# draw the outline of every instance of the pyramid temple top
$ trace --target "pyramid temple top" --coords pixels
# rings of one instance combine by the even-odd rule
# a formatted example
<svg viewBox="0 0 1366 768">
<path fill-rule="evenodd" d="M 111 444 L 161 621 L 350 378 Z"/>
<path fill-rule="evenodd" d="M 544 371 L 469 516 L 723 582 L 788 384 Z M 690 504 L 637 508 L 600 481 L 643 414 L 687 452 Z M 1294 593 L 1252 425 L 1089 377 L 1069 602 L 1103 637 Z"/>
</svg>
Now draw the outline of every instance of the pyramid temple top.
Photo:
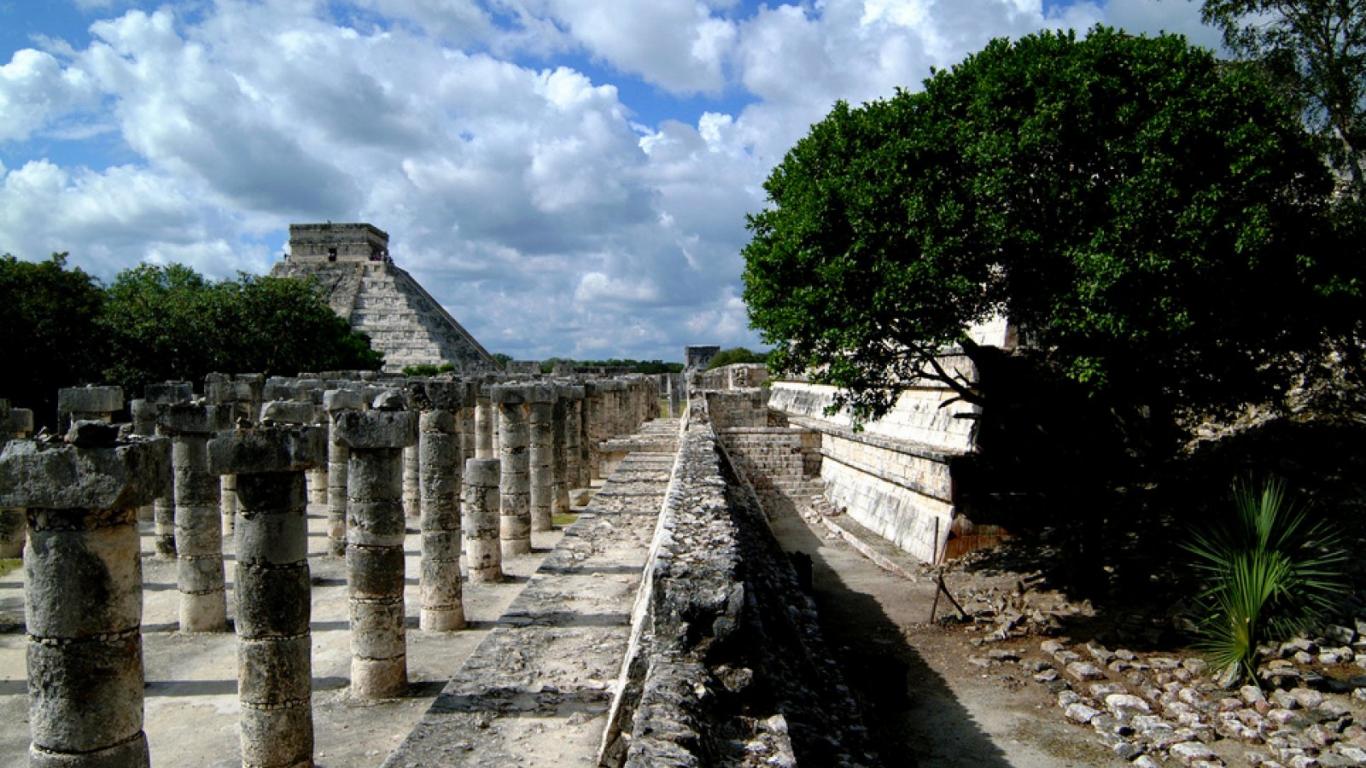
<svg viewBox="0 0 1366 768">
<path fill-rule="evenodd" d="M 389 261 L 388 241 L 389 237 L 387 233 L 368 223 L 327 223 L 291 224 L 289 228 L 290 242 L 289 260 L 301 262 L 376 262 Z"/>
</svg>

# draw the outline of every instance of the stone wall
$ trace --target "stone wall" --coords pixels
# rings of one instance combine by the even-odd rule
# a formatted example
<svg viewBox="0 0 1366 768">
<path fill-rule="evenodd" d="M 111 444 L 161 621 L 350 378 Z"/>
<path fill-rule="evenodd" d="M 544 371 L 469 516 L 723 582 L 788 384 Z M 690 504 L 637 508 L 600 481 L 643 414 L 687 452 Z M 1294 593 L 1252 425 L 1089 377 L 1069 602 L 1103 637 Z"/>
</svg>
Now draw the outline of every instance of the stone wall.
<svg viewBox="0 0 1366 768">
<path fill-rule="evenodd" d="M 704 371 L 699 374 L 700 386 L 706 390 L 720 390 L 759 387 L 769 380 L 769 376 L 766 364 L 738 363 Z"/>
<path fill-rule="evenodd" d="M 699 393 L 705 399 L 708 412 L 717 429 L 725 429 L 741 427 L 766 427 L 769 423 L 768 390 L 756 388 L 751 389 L 713 391 L 709 390 Z"/>
<path fill-rule="evenodd" d="M 633 632 L 603 746 L 602 763 L 611 766 L 682 766 L 748 764 L 795 765 L 874 765 L 860 715 L 821 636 L 813 602 L 799 587 L 795 571 L 775 541 L 753 493 L 741 482 L 720 446 L 707 414 L 708 399 L 693 399 L 684 426 L 679 450 L 633 614 Z"/>
<path fill-rule="evenodd" d="M 833 403 L 834 387 L 796 382 L 773 382 L 768 406 L 795 426 L 820 434 L 820 475 L 824 494 L 834 508 L 919 559 L 934 562 L 943 556 L 950 535 L 963 525 L 955 475 L 977 448 L 980 407 L 953 401 L 950 390 L 919 385 L 905 390 L 888 415 L 855 431 L 847 410 L 826 416 L 825 409 Z"/>
</svg>

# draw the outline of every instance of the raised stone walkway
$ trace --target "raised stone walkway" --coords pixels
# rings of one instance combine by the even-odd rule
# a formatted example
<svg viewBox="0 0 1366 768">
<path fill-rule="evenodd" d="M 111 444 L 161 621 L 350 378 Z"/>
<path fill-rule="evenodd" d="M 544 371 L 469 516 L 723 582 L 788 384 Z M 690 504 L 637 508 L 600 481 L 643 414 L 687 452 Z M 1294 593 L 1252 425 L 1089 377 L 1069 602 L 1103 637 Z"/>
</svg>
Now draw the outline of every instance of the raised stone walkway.
<svg viewBox="0 0 1366 768">
<path fill-rule="evenodd" d="M 553 766 L 594 764 L 606 722 L 613 690 L 630 635 L 631 612 L 675 457 L 677 442 L 677 421 L 658 420 L 646 423 L 637 438 L 643 450 L 627 455 L 545 560 L 490 633 L 466 661 L 404 743 L 384 762 L 384 768 L 415 768 L 419 766 Z"/>
</svg>

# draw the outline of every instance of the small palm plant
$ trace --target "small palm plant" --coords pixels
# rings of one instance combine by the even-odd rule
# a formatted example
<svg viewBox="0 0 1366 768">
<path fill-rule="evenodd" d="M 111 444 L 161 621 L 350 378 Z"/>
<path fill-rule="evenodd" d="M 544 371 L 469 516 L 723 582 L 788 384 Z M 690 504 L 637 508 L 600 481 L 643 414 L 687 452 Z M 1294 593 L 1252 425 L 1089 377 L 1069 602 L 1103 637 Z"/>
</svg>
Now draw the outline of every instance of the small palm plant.
<svg viewBox="0 0 1366 768">
<path fill-rule="evenodd" d="M 1255 650 L 1261 642 L 1286 640 L 1314 626 L 1336 611 L 1346 588 L 1344 572 L 1347 556 L 1339 531 L 1325 520 L 1311 521 L 1304 510 L 1287 503 L 1283 482 L 1269 479 L 1258 492 L 1248 483 L 1234 483 L 1233 494 L 1235 513 L 1230 521 L 1194 535 L 1184 548 L 1195 557 L 1194 567 L 1205 583 L 1197 599 L 1203 615 L 1197 624 L 1199 644 L 1216 671 L 1234 680 L 1245 674 L 1255 683 Z"/>
</svg>

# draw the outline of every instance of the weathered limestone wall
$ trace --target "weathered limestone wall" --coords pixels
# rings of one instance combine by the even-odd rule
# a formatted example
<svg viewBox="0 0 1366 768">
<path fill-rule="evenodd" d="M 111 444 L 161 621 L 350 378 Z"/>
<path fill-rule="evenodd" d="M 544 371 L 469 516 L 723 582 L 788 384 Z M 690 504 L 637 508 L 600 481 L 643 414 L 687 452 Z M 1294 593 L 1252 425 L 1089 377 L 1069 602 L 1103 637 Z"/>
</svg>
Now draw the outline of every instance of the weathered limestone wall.
<svg viewBox="0 0 1366 768">
<path fill-rule="evenodd" d="M 740 389 L 758 387 L 770 380 L 766 364 L 738 363 L 700 372 L 699 377 L 700 386 L 707 390 Z"/>
<path fill-rule="evenodd" d="M 767 390 L 756 388 L 750 389 L 726 390 L 715 391 L 707 390 L 703 393 L 710 416 L 717 429 L 724 429 L 748 427 L 764 427 L 769 425 L 769 394 Z"/>
<path fill-rule="evenodd" d="M 820 474 L 827 499 L 857 522 L 921 560 L 934 561 L 941 557 L 957 515 L 954 473 L 957 463 L 975 450 L 980 408 L 962 402 L 945 405 L 953 396 L 948 390 L 928 387 L 907 388 L 886 418 L 865 424 L 861 432 L 854 431 L 847 411 L 828 416 L 823 411 L 833 401 L 834 387 L 794 382 L 773 382 L 768 407 L 797 427 L 819 434 Z"/>
<path fill-rule="evenodd" d="M 693 399 L 633 614 L 633 631 L 601 757 L 603 766 L 683 766 L 744 764 L 755 755 L 767 755 L 770 765 L 872 765 L 877 761 L 869 751 L 859 713 L 821 636 L 813 604 L 798 585 L 796 574 L 768 528 L 758 501 L 731 468 L 707 419 L 706 398 Z"/>
</svg>

